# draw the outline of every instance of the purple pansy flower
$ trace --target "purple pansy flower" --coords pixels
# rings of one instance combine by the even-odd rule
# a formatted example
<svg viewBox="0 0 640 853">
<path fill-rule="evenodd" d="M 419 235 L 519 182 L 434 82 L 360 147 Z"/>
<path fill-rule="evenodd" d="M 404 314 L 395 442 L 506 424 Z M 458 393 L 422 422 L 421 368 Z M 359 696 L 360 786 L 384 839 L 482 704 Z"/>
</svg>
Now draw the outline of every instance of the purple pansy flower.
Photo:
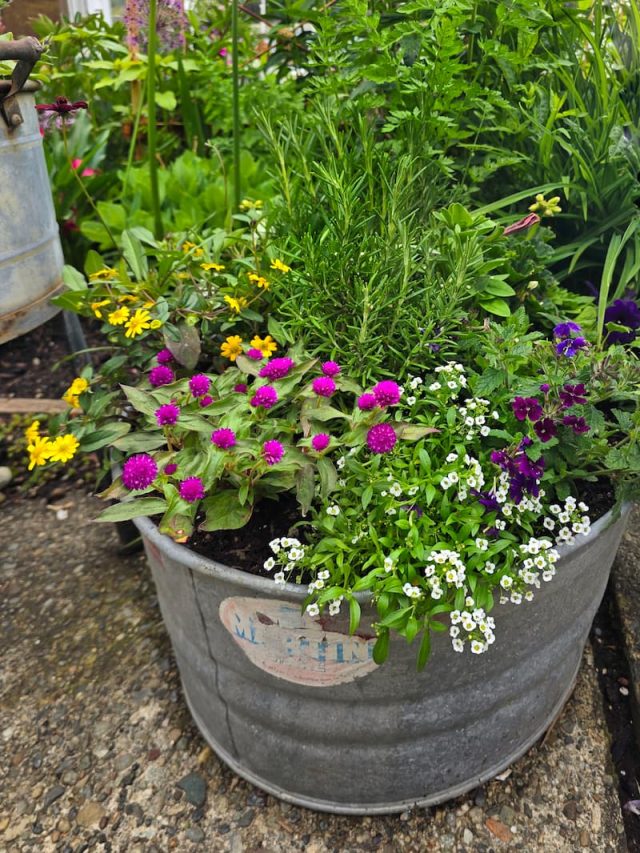
<svg viewBox="0 0 640 853">
<path fill-rule="evenodd" d="M 584 417 L 580 417 L 575 415 L 566 415 L 561 422 L 566 426 L 571 427 L 575 434 L 582 434 L 590 431 L 590 428 Z"/>
<path fill-rule="evenodd" d="M 567 409 L 575 405 L 584 404 L 587 402 L 585 387 L 583 383 L 573 385 L 571 384 L 565 384 L 562 390 L 559 391 L 559 396 L 562 404 L 562 408 Z"/>
<path fill-rule="evenodd" d="M 518 396 L 512 402 L 512 406 L 515 417 L 520 421 L 526 420 L 527 418 L 533 422 L 537 421 L 542 415 L 542 408 L 538 400 L 532 397 L 523 398 Z"/>
<path fill-rule="evenodd" d="M 534 424 L 534 429 L 539 439 L 544 443 L 548 442 L 550 440 L 555 436 L 557 432 L 555 422 L 550 418 L 546 417 Z"/>
</svg>

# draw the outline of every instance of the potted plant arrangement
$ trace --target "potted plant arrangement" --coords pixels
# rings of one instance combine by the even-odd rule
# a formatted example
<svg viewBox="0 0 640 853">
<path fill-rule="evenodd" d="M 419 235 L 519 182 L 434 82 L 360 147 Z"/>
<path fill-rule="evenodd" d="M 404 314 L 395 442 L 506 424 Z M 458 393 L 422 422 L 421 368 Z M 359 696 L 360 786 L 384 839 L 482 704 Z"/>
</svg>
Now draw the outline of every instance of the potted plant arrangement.
<svg viewBox="0 0 640 853">
<path fill-rule="evenodd" d="M 592 619 L 603 593 L 640 470 L 638 393 L 640 370 L 633 346 L 640 313 L 633 300 L 618 300 L 583 328 L 573 319 L 559 318 L 549 335 L 535 327 L 522 306 L 503 321 L 482 319 L 474 309 L 441 346 L 426 347 L 424 371 L 387 378 L 382 359 L 379 376 L 364 384 L 330 354 L 309 355 L 302 340 L 286 346 L 286 330 L 272 313 L 267 334 L 252 299 L 266 306 L 274 279 L 296 274 L 278 258 L 243 257 L 235 248 L 187 245 L 150 249 L 165 277 L 149 268 L 142 244 L 131 234 L 127 262 L 85 277 L 69 273 L 65 306 L 101 318 L 116 352 L 95 375 L 88 369 L 67 392 L 71 415 L 53 423 L 48 437 L 30 430 L 31 465 L 62 461 L 77 450 L 109 445 L 120 459 L 120 474 L 102 496 L 119 501 L 102 512 L 102 521 L 135 520 L 143 538 L 192 715 L 215 750 L 237 773 L 287 800 L 329 811 L 375 813 L 442 801 L 480 784 L 516 759 L 541 735 L 569 695 Z M 204 350 L 192 319 L 198 315 Z"/>
</svg>

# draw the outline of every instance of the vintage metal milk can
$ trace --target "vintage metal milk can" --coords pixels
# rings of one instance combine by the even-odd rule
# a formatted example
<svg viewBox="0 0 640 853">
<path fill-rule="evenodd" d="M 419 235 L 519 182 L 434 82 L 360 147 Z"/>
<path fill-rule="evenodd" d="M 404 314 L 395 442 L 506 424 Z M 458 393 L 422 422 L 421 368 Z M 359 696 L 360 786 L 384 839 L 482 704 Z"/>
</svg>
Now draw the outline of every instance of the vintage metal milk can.
<svg viewBox="0 0 640 853">
<path fill-rule="evenodd" d="M 0 80 L 0 343 L 25 333 L 51 318 L 60 309 L 50 303 L 50 298 L 62 289 L 63 257 L 35 104 L 34 93 L 40 85 L 28 80 L 29 73 L 42 52 L 42 45 L 33 37 L 0 43 L 0 60 L 18 60 L 10 80 Z"/>
</svg>

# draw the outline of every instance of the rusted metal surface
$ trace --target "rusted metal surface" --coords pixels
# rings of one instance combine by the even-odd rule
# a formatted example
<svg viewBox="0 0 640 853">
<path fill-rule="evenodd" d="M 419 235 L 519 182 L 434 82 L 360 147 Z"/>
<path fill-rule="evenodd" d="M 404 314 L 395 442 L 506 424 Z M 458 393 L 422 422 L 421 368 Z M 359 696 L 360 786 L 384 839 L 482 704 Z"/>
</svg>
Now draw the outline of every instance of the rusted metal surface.
<svg viewBox="0 0 640 853">
<path fill-rule="evenodd" d="M 14 60 L 16 64 L 13 70 L 9 88 L 6 93 L 0 92 L 0 113 L 3 117 L 10 132 L 24 122 L 18 95 L 25 85 L 32 70 L 45 48 L 35 37 L 30 36 L 14 41 L 0 41 L 0 60 Z"/>
<path fill-rule="evenodd" d="M 2 202 L 0 206 L 0 344 L 34 328 L 52 317 L 59 309 L 50 303 L 50 298 L 62 288 L 63 258 L 33 93 L 38 85 L 27 81 L 25 88 L 17 96 L 25 121 L 12 131 L 0 120 L 0 186 L 2 190 Z M 0 95 L 9 88 L 8 80 L 0 83 Z"/>
<path fill-rule="evenodd" d="M 284 585 L 215 563 L 162 536 L 150 519 L 137 519 L 157 589 L 160 607 L 178 662 L 186 701 L 200 730 L 218 755 L 239 775 L 284 800 L 323 811 L 358 814 L 399 812 L 413 805 L 428 806 L 456 797 L 486 782 L 514 762 L 542 736 L 570 695 L 587 636 L 626 522 L 627 510 L 615 524 L 605 515 L 579 543 L 561 547 L 556 578 L 538 590 L 532 603 L 496 606 L 496 643 L 482 656 L 455 653 L 447 636 L 435 635 L 430 659 L 424 672 L 416 672 L 416 649 L 401 638 L 392 639 L 388 662 L 377 667 L 370 657 L 370 637 L 349 637 L 347 613 L 325 618 L 302 615 L 306 586 Z M 357 594 L 362 607 L 362 629 L 367 629 L 376 618 L 365 594 Z"/>
</svg>

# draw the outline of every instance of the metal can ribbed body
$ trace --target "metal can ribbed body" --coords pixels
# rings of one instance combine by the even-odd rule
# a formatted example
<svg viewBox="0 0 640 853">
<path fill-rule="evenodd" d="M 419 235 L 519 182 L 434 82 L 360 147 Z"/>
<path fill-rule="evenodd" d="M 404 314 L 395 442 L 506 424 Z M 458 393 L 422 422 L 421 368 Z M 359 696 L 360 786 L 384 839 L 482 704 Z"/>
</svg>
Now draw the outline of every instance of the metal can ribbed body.
<svg viewBox="0 0 640 853">
<path fill-rule="evenodd" d="M 497 605 L 492 614 L 496 621 L 496 641 L 485 654 L 455 653 L 446 634 L 435 635 L 430 659 L 422 673 L 416 670 L 416 647 L 400 639 L 392 640 L 388 662 L 378 667 L 372 658 L 374 612 L 364 604 L 360 632 L 351 638 L 345 616 L 312 618 L 300 611 L 307 588 L 286 586 L 214 563 L 163 537 L 148 519 L 137 519 L 157 588 L 160 606 L 174 649 L 188 706 L 203 735 L 222 759 L 247 780 L 285 800 L 322 811 L 362 814 L 399 812 L 412 805 L 432 805 L 460 795 L 490 779 L 523 754 L 543 734 L 570 695 L 593 617 L 602 597 L 626 519 L 626 513 L 614 523 L 606 515 L 580 543 L 562 547 L 556 577 L 537 591 L 532 603 Z"/>
<path fill-rule="evenodd" d="M 62 289 L 63 258 L 33 93 L 38 85 L 28 82 L 17 98 L 25 122 L 11 131 L 0 117 L 0 343 L 25 333 L 49 319 L 59 310 L 49 302 L 50 298 Z M 9 82 L 0 82 L 0 95 L 8 91 Z"/>
</svg>

